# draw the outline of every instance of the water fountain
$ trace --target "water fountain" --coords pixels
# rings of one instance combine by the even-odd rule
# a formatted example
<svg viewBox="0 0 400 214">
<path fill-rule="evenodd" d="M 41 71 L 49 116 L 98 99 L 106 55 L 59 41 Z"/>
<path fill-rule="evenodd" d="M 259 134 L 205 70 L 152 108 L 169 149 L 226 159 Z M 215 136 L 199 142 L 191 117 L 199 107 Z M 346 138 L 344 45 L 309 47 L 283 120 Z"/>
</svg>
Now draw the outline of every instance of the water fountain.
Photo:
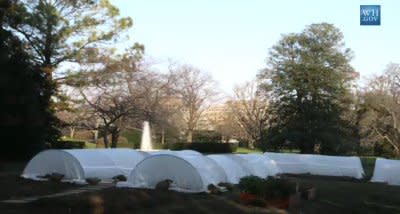
<svg viewBox="0 0 400 214">
<path fill-rule="evenodd" d="M 143 128 L 141 142 L 140 150 L 145 151 L 151 151 L 153 150 L 151 140 L 150 126 L 148 121 L 144 121 L 143 126 Z"/>
</svg>

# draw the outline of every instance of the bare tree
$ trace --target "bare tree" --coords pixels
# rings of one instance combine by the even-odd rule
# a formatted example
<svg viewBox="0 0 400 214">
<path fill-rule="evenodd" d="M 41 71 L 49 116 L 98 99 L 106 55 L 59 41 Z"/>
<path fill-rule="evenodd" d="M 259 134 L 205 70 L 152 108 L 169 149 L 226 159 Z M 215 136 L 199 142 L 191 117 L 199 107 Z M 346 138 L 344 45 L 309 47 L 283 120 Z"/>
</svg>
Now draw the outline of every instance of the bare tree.
<svg viewBox="0 0 400 214">
<path fill-rule="evenodd" d="M 132 93 L 135 91 L 131 87 L 129 82 L 131 79 L 126 77 L 134 76 L 138 71 L 139 60 L 143 50 L 141 46 L 135 46 L 128 52 L 124 54 L 115 56 L 106 54 L 99 56 L 91 67 L 85 68 L 89 70 L 80 73 L 78 76 L 69 77 L 68 83 L 78 90 L 81 97 L 85 102 L 95 116 L 101 119 L 102 123 L 102 128 L 105 147 L 109 147 L 108 135 L 111 134 L 111 147 L 116 147 L 121 130 L 130 117 L 138 116 L 141 107 L 138 105 L 138 93 Z"/>
<path fill-rule="evenodd" d="M 400 156 L 400 64 L 389 64 L 383 75 L 373 77 L 368 83 L 362 95 L 364 111 L 360 121 L 360 130 L 363 137 L 363 141 L 375 142 L 379 140 L 389 144 L 393 149 L 394 156 Z"/>
<path fill-rule="evenodd" d="M 249 145 L 254 148 L 254 143 L 258 143 L 261 141 L 262 131 L 266 128 L 268 120 L 267 110 L 268 108 L 268 104 L 265 98 L 265 94 L 263 94 L 258 90 L 258 86 L 255 80 L 244 84 L 240 86 L 236 86 L 234 89 L 234 95 L 229 105 L 231 110 L 237 121 L 246 133 L 249 139 Z"/>
<path fill-rule="evenodd" d="M 111 134 L 111 147 L 113 148 L 117 147 L 117 144 L 121 128 L 127 117 L 131 116 L 135 112 L 136 108 L 131 104 L 129 97 L 122 96 L 112 93 L 112 94 L 105 92 L 100 93 L 91 99 L 89 99 L 85 92 L 81 91 L 82 95 L 90 107 L 95 111 L 97 116 L 100 117 L 103 123 L 103 128 L 102 128 L 105 147 L 109 147 L 108 135 Z"/>
<path fill-rule="evenodd" d="M 112 139 L 112 148 L 115 144 L 119 134 L 122 128 L 131 128 L 140 126 L 144 120 L 149 121 L 153 129 L 155 126 L 161 130 L 162 138 L 162 143 L 164 138 L 165 130 L 169 131 L 177 124 L 176 116 L 180 109 L 180 105 L 175 105 L 171 109 L 171 98 L 175 98 L 175 74 L 169 73 L 166 74 L 153 71 L 150 64 L 147 64 L 143 58 L 143 46 L 136 45 L 132 48 L 127 50 L 124 54 L 117 56 L 108 53 L 98 56 L 94 61 L 96 64 L 89 68 L 87 72 L 80 72 L 80 75 L 68 80 L 78 90 L 80 95 L 96 117 L 101 118 L 102 122 L 104 139 L 107 147 L 109 142 L 105 136 L 111 133 Z"/>
<path fill-rule="evenodd" d="M 222 113 L 222 120 L 216 121 L 212 121 L 214 125 L 215 130 L 222 135 L 223 140 L 228 141 L 231 139 L 244 139 L 248 136 L 247 135 L 245 131 L 241 125 L 237 120 L 237 118 L 231 108 L 232 101 L 228 101 L 228 102 L 224 104 L 225 109 Z"/>
<path fill-rule="evenodd" d="M 82 112 L 78 112 L 79 109 L 77 107 L 76 109 L 66 110 L 64 110 L 56 112 L 56 116 L 64 123 L 64 125 L 68 127 L 69 131 L 69 136 L 70 138 L 74 138 L 75 131 L 80 125 L 80 123 L 83 117 Z"/>
<path fill-rule="evenodd" d="M 137 97 L 138 97 L 137 101 L 141 108 L 141 113 L 137 118 L 141 120 L 149 121 L 152 129 L 158 130 L 161 135 L 161 143 L 163 144 L 165 140 L 165 130 L 171 130 L 171 128 L 176 128 L 177 121 L 174 119 L 180 108 L 176 105 L 170 105 L 174 97 L 174 76 L 168 73 L 166 74 L 155 72 L 148 70 L 145 72 L 141 72 L 135 73 L 135 77 L 131 76 L 128 83 L 131 87 L 130 93 Z"/>
<path fill-rule="evenodd" d="M 175 79 L 174 83 L 177 97 L 178 96 L 181 102 L 182 108 L 183 117 L 186 127 L 187 142 L 190 143 L 192 142 L 193 131 L 195 130 L 198 121 L 201 115 L 206 108 L 206 107 L 210 102 L 217 94 L 215 82 L 209 74 L 202 71 L 192 66 L 188 65 L 184 65 L 178 67 L 172 71 L 172 75 L 173 75 Z"/>
</svg>

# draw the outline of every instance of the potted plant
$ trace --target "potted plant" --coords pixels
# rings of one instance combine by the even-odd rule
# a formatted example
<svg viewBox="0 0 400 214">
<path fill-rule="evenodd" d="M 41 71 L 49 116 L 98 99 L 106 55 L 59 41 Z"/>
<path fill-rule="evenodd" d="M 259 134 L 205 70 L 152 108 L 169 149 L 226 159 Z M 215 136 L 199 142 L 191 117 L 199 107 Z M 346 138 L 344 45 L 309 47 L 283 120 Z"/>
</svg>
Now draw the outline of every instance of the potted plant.
<svg viewBox="0 0 400 214">
<path fill-rule="evenodd" d="M 278 208 L 285 209 L 289 208 L 289 204 L 290 198 L 291 195 L 296 192 L 296 185 L 288 180 L 271 177 L 269 177 L 269 178 L 265 180 L 264 188 L 264 197 L 267 202 L 267 206 L 277 207 Z"/>
<path fill-rule="evenodd" d="M 257 176 L 247 176 L 242 178 L 241 178 L 238 186 L 241 191 L 240 196 L 240 200 L 246 204 L 249 204 L 254 201 L 261 196 L 262 196 L 263 191 L 264 179 L 261 178 Z"/>
<path fill-rule="evenodd" d="M 287 209 L 289 206 L 289 201 L 290 197 L 296 190 L 296 185 L 293 183 L 287 180 L 271 177 L 265 179 L 255 176 L 248 176 L 241 179 L 239 183 L 239 187 L 241 191 L 240 196 L 240 200 L 246 204 L 274 207 L 283 209 Z"/>
</svg>

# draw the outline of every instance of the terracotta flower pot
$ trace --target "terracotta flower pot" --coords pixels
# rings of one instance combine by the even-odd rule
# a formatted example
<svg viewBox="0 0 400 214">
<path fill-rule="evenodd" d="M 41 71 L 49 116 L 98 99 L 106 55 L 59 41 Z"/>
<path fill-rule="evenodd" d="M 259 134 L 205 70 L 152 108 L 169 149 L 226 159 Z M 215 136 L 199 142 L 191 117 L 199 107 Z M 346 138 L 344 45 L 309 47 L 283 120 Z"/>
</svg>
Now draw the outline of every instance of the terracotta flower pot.
<svg viewBox="0 0 400 214">
<path fill-rule="evenodd" d="M 279 199 L 275 199 L 267 200 L 267 207 L 273 207 L 281 209 L 288 209 L 290 204 L 289 201 L 290 203 L 289 197 L 285 198 Z"/>
<path fill-rule="evenodd" d="M 241 192 L 240 195 L 240 201 L 246 203 L 250 203 L 256 200 L 257 198 L 257 196 L 253 194 L 244 192 Z"/>
</svg>

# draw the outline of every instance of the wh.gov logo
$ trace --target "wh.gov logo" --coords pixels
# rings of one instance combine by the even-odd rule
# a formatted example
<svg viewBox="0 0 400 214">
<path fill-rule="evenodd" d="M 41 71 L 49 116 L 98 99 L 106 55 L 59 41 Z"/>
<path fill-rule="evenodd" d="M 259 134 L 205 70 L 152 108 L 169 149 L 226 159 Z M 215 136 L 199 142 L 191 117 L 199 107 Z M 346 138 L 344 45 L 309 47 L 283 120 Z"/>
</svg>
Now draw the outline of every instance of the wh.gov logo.
<svg viewBox="0 0 400 214">
<path fill-rule="evenodd" d="M 380 25 L 381 23 L 381 9 L 380 5 L 360 5 L 360 25 Z"/>
</svg>

